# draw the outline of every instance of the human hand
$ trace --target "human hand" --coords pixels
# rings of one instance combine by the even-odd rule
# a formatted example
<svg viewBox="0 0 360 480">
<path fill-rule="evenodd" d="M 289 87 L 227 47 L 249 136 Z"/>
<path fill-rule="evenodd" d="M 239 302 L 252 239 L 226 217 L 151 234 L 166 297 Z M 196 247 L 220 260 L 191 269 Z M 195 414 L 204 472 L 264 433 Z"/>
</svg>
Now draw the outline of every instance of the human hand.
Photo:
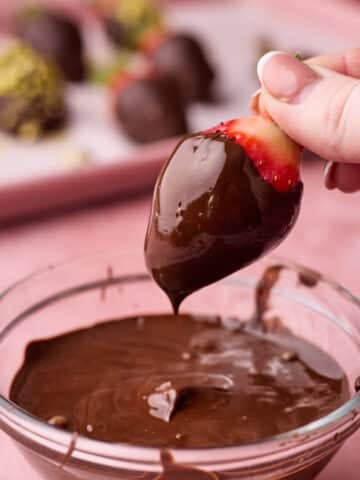
<svg viewBox="0 0 360 480">
<path fill-rule="evenodd" d="M 345 192 L 352 192 L 360 190 L 360 48 L 343 53 L 316 57 L 303 62 L 283 52 L 270 52 L 261 58 L 258 64 L 258 75 L 262 85 L 261 94 L 252 101 L 257 110 L 266 110 L 285 132 L 297 142 L 328 161 L 324 173 L 326 186 L 330 189 L 337 188 Z"/>
</svg>

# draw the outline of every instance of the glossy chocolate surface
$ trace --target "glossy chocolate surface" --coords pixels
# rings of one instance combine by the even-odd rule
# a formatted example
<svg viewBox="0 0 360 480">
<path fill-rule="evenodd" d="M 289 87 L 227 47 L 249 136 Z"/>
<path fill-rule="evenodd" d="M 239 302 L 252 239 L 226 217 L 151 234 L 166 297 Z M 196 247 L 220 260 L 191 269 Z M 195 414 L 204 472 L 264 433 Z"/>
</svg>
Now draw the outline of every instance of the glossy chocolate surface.
<svg viewBox="0 0 360 480">
<path fill-rule="evenodd" d="M 188 130 L 185 109 L 176 83 L 171 77 L 164 75 L 155 75 L 144 78 L 135 80 L 123 88 L 120 92 L 116 94 L 115 103 L 115 109 L 116 115 L 123 129 L 128 135 L 132 139 L 140 143 L 152 142 L 168 138 L 185 134 Z"/>
<path fill-rule="evenodd" d="M 80 28 L 73 20 L 56 12 L 42 11 L 20 15 L 16 26 L 18 34 L 22 40 L 47 58 L 56 63 L 63 73 L 66 79 L 73 82 L 78 82 L 84 79 L 86 71 L 84 59 L 83 44 Z"/>
<path fill-rule="evenodd" d="M 152 53 L 152 59 L 157 70 L 164 73 L 172 75 L 177 81 L 180 87 L 184 100 L 189 101 L 204 101 L 211 100 L 212 96 L 212 88 L 215 78 L 215 72 L 213 67 L 209 61 L 202 46 L 197 39 L 187 34 L 173 34 L 163 39 L 160 44 Z"/>
<path fill-rule="evenodd" d="M 176 310 L 183 299 L 191 293 L 232 273 L 249 264 L 280 243 L 291 229 L 298 215 L 302 191 L 302 183 L 287 192 L 278 192 L 272 185 L 261 178 L 257 170 L 240 145 L 217 134 L 196 135 L 188 137 L 180 143 L 162 171 L 155 189 L 145 246 L 146 264 L 154 279 L 167 294 Z"/>
<path fill-rule="evenodd" d="M 11 391 L 11 399 L 30 413 L 66 430 L 75 431 L 94 439 L 148 446 L 189 448 L 204 447 L 221 447 L 251 442 L 294 429 L 326 415 L 349 399 L 349 389 L 344 374 L 335 361 L 316 347 L 285 332 L 264 334 L 233 319 L 229 322 L 212 317 L 154 315 L 140 318 L 128 318 L 102 324 L 55 338 L 33 343 L 28 346 L 24 365 L 15 378 Z"/>
</svg>

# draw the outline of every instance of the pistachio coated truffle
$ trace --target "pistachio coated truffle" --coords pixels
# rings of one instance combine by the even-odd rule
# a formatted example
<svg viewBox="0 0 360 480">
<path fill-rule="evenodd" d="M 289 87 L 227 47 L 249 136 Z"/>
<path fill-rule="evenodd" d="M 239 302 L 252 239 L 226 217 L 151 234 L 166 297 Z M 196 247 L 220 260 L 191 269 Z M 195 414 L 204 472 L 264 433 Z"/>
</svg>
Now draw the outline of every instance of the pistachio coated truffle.
<svg viewBox="0 0 360 480">
<path fill-rule="evenodd" d="M 37 53 L 20 42 L 10 42 L 0 48 L 0 129 L 23 137 L 38 137 L 47 131 L 57 129 L 63 125 L 66 115 L 66 111 L 62 78 L 56 67 L 47 61 Z"/>
</svg>

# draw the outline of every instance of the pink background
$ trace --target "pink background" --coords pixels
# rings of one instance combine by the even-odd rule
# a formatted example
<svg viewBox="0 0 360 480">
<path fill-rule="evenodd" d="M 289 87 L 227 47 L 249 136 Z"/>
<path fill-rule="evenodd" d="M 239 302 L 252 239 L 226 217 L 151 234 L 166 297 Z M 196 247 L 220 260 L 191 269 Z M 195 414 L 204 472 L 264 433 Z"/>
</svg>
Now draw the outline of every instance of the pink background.
<svg viewBox="0 0 360 480">
<path fill-rule="evenodd" d="M 107 249 L 129 250 L 142 248 L 150 198 L 148 193 L 141 196 L 129 197 L 118 202 L 21 223 L 3 225 L 0 231 L 0 263 L 1 267 L 0 290 L 28 273 L 48 264 L 81 254 Z M 308 161 L 304 169 L 305 187 L 304 203 L 298 224 L 286 242 L 279 248 L 278 252 L 311 266 L 337 279 L 356 294 L 360 295 L 359 275 L 360 227 L 358 215 L 360 208 L 360 193 L 349 196 L 336 192 L 327 192 L 323 187 L 321 177 L 321 164 Z M 335 0 L 316 2 L 292 0 L 275 0 L 271 3 L 281 9 L 284 5 L 298 15 L 303 15 L 306 5 L 309 22 L 321 15 L 326 24 L 331 23 L 334 28 L 341 29 L 354 39 L 354 33 L 359 31 L 360 15 L 353 2 L 345 0 Z M 358 454 L 360 443 L 360 433 L 350 440 L 323 474 L 320 480 L 359 480 L 360 458 Z M 0 433 L 0 480 L 39 480 L 18 454 L 10 440 Z M 4 5 L 8 8 L 10 2 L 0 0 L 0 24 Z M 348 6 L 341 12 L 336 9 L 339 4 Z M 11 1 L 12 7 L 20 0 Z M 77 5 L 79 1 L 73 0 L 72 5 Z M 54 0 L 61 3 L 65 0 Z"/>
</svg>

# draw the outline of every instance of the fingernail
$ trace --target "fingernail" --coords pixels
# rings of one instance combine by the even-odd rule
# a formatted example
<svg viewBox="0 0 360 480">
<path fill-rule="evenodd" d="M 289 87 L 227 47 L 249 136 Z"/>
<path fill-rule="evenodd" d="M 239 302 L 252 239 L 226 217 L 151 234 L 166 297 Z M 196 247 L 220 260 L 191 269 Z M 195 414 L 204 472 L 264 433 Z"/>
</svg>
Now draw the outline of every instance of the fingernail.
<svg viewBox="0 0 360 480">
<path fill-rule="evenodd" d="M 335 179 L 337 164 L 331 161 L 326 163 L 323 174 L 324 178 L 324 182 L 327 189 L 332 190 L 336 188 Z"/>
<path fill-rule="evenodd" d="M 264 67 L 274 56 L 281 55 L 286 55 L 286 53 L 281 51 L 270 51 L 263 55 L 259 60 L 257 64 L 257 75 L 259 80 L 262 85 L 263 83 L 263 73 Z"/>
<path fill-rule="evenodd" d="M 304 94 L 308 92 L 310 87 L 314 86 L 319 79 L 319 75 L 306 64 L 294 57 L 283 52 L 276 51 L 266 53 L 259 61 L 257 68 L 259 80 L 269 93 L 276 98 L 286 102 L 297 102 L 303 99 Z"/>
</svg>

